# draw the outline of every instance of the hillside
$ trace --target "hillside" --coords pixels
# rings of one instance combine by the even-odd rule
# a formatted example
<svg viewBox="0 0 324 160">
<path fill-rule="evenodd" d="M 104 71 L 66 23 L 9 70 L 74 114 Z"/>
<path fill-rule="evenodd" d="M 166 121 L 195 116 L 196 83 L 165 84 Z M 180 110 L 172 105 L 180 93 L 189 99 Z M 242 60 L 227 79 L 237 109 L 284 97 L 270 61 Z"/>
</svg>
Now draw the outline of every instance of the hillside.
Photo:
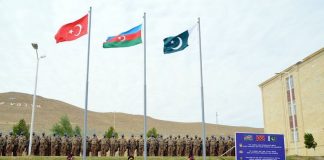
<svg viewBox="0 0 324 160">
<path fill-rule="evenodd" d="M 37 106 L 35 113 L 35 124 L 34 126 L 36 133 L 44 132 L 49 133 L 52 125 L 58 121 L 61 116 L 67 114 L 73 126 L 78 125 L 83 129 L 83 109 L 77 107 L 57 100 L 49 99 L 39 96 L 37 98 Z M 21 119 L 25 119 L 28 124 L 30 123 L 32 103 L 32 95 L 22 93 L 11 92 L 7 93 L 0 93 L 0 131 L 6 133 L 12 129 L 13 124 L 16 124 Z M 155 127 L 161 134 L 166 135 L 172 134 L 173 135 L 183 135 L 188 134 L 192 136 L 195 135 L 201 135 L 201 123 L 188 123 L 176 122 L 160 120 L 148 117 L 148 128 Z M 143 131 L 143 115 L 136 115 L 121 113 L 115 113 L 115 122 L 116 130 L 120 133 L 124 133 L 126 137 L 131 134 L 140 135 Z M 88 111 L 88 126 L 90 135 L 94 132 L 101 136 L 107 128 L 113 126 L 114 114 L 113 112 L 103 113 Z M 206 129 L 207 135 L 232 135 L 236 132 L 263 132 L 263 128 L 240 127 L 210 124 L 206 124 Z"/>
</svg>

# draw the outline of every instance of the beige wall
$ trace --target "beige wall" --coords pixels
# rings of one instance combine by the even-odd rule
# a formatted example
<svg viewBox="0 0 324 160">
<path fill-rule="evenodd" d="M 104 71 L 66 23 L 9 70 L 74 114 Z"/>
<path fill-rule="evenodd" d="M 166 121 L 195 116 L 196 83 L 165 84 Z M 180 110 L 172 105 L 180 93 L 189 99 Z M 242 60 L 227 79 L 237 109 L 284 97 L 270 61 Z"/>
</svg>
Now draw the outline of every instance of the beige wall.
<svg viewBox="0 0 324 160">
<path fill-rule="evenodd" d="M 260 85 L 262 93 L 265 133 L 280 133 L 285 135 L 285 142 L 288 155 L 295 154 L 294 145 L 291 135 L 289 124 L 289 113 L 290 111 L 288 107 L 286 95 L 286 78 L 288 77 L 288 73 L 283 72 L 289 72 L 293 77 L 295 90 L 298 132 L 299 136 L 298 137 L 299 140 L 297 144 L 298 148 L 298 154 L 303 155 L 314 156 L 319 155 L 324 156 L 324 49 L 322 49 L 309 58 L 309 57 L 299 64 L 291 67 L 282 72 L 283 74 L 276 76 Z M 318 145 L 315 151 L 311 149 L 307 151 L 304 146 L 304 140 L 303 136 L 305 132 L 312 133 Z"/>
</svg>

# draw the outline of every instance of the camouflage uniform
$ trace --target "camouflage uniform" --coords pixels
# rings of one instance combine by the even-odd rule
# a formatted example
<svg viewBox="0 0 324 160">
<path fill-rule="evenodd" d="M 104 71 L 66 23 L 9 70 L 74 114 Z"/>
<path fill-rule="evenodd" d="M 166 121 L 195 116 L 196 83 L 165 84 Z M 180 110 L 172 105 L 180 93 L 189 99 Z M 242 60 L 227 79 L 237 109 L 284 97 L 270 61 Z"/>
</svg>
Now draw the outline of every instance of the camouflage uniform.
<svg viewBox="0 0 324 160">
<path fill-rule="evenodd" d="M 118 142 L 115 137 L 114 135 L 109 139 L 110 147 L 110 156 L 115 156 L 115 152 L 117 151 L 118 147 Z"/>
<path fill-rule="evenodd" d="M 13 151 L 13 156 L 17 156 L 18 146 L 18 137 L 14 136 L 14 142 L 13 140 L 14 144 Z"/>
<path fill-rule="evenodd" d="M 189 156 L 189 154 L 191 150 L 191 140 L 188 135 L 186 135 L 185 148 L 185 156 Z"/>
<path fill-rule="evenodd" d="M 98 139 L 96 135 L 97 134 L 93 134 L 93 138 L 91 140 L 91 156 L 97 156 L 98 154 Z"/>
<path fill-rule="evenodd" d="M 4 150 L 5 142 L 6 144 L 6 140 L 3 136 L 2 138 L 2 134 L 0 131 L 0 156 L 5 156 L 3 154 Z"/>
<path fill-rule="evenodd" d="M 58 152 L 60 142 L 60 138 L 56 135 L 54 134 L 51 138 L 51 156 L 56 156 Z"/>
<path fill-rule="evenodd" d="M 128 142 L 129 146 L 129 155 L 127 156 L 134 156 L 134 155 L 136 148 L 136 139 L 135 139 L 133 134 L 132 133 L 131 137 Z"/>
<path fill-rule="evenodd" d="M 200 142 L 196 134 L 194 141 L 193 139 L 193 154 L 194 156 L 198 156 L 198 154 L 200 147 Z"/>
<path fill-rule="evenodd" d="M 106 152 L 108 151 L 108 142 L 107 144 L 108 140 L 107 138 L 104 134 L 104 137 L 100 140 L 101 150 L 101 156 L 106 156 Z"/>
<path fill-rule="evenodd" d="M 163 156 L 164 152 L 166 146 L 162 135 L 161 135 L 158 140 L 158 156 Z"/>
<path fill-rule="evenodd" d="M 224 153 L 224 149 L 225 145 L 223 137 L 220 137 L 219 141 L 219 145 L 218 154 L 219 156 L 223 154 Z"/>
<path fill-rule="evenodd" d="M 33 132 L 32 139 L 31 154 L 32 155 L 36 155 L 37 147 L 39 144 L 39 140 L 36 134 L 34 133 Z"/>
<path fill-rule="evenodd" d="M 118 141 L 119 155 L 120 157 L 124 156 L 125 152 L 127 148 L 127 141 L 124 137 L 124 135 L 122 135 L 120 139 Z"/>
<path fill-rule="evenodd" d="M 183 141 L 180 136 L 179 134 L 178 137 L 178 138 L 176 142 L 176 154 L 177 156 L 181 156 L 183 148 Z"/>
<path fill-rule="evenodd" d="M 24 152 L 26 144 L 26 138 L 22 133 L 18 138 L 18 149 L 17 154 L 18 156 L 22 156 L 23 151 Z"/>
<path fill-rule="evenodd" d="M 12 156 L 12 153 L 14 145 L 14 135 L 13 137 L 12 132 L 10 132 L 10 134 L 8 138 L 7 137 L 6 146 L 6 156 Z"/>
<path fill-rule="evenodd" d="M 138 143 L 137 156 L 143 156 L 144 146 L 144 142 L 143 135 L 140 135 L 140 137 L 137 142 Z"/>
<path fill-rule="evenodd" d="M 40 138 L 40 143 L 39 150 L 40 156 L 45 156 L 46 154 L 46 152 L 48 145 L 47 137 L 45 137 L 45 133 L 42 133 L 42 136 Z"/>
<path fill-rule="evenodd" d="M 61 140 L 60 155 L 63 156 L 67 156 L 67 152 L 69 140 L 66 134 L 61 138 Z"/>
<path fill-rule="evenodd" d="M 217 141 L 215 137 L 213 136 L 211 136 L 210 143 L 210 149 L 209 153 L 210 151 L 210 156 L 216 156 L 215 151 L 216 151 L 216 147 L 217 143 L 216 144 Z"/>
<path fill-rule="evenodd" d="M 206 156 L 210 156 L 210 142 L 209 137 L 206 137 Z"/>
<path fill-rule="evenodd" d="M 167 141 L 168 152 L 168 156 L 173 156 L 173 153 L 174 149 L 172 136 L 170 135 Z"/>
<path fill-rule="evenodd" d="M 155 156 L 155 150 L 156 144 L 156 140 L 153 136 L 152 134 L 151 136 L 148 140 L 149 146 L 149 156 Z"/>
<path fill-rule="evenodd" d="M 231 149 L 234 145 L 232 140 L 229 136 L 229 138 L 227 142 L 227 150 Z M 228 156 L 232 156 L 231 153 L 232 153 L 230 150 L 229 153 L 228 151 L 226 155 Z"/>
<path fill-rule="evenodd" d="M 75 156 L 79 156 L 80 154 L 79 155 L 80 151 L 79 153 L 80 145 L 80 140 L 78 136 L 76 134 L 72 139 L 72 154 Z"/>
</svg>

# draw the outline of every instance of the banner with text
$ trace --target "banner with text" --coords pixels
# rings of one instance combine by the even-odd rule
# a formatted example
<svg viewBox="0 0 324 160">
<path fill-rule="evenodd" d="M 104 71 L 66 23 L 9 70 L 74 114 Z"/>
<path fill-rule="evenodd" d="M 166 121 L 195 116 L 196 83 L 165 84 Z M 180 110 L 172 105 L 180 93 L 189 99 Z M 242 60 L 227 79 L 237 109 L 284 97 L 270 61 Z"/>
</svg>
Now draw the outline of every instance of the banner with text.
<svg viewBox="0 0 324 160">
<path fill-rule="evenodd" d="M 236 133 L 235 139 L 235 144 L 236 160 L 285 160 L 285 152 L 284 139 L 284 135 L 280 134 L 267 134 L 247 133 Z"/>
</svg>

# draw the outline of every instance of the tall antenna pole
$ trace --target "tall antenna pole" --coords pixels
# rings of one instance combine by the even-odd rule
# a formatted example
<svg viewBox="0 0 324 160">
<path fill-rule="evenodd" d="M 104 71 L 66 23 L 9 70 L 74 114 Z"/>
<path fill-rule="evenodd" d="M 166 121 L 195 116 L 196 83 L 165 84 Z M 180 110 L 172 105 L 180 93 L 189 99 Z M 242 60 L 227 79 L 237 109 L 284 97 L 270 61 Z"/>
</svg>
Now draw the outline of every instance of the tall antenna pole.
<svg viewBox="0 0 324 160">
<path fill-rule="evenodd" d="M 216 112 L 216 124 L 218 124 L 218 112 Z"/>
</svg>

